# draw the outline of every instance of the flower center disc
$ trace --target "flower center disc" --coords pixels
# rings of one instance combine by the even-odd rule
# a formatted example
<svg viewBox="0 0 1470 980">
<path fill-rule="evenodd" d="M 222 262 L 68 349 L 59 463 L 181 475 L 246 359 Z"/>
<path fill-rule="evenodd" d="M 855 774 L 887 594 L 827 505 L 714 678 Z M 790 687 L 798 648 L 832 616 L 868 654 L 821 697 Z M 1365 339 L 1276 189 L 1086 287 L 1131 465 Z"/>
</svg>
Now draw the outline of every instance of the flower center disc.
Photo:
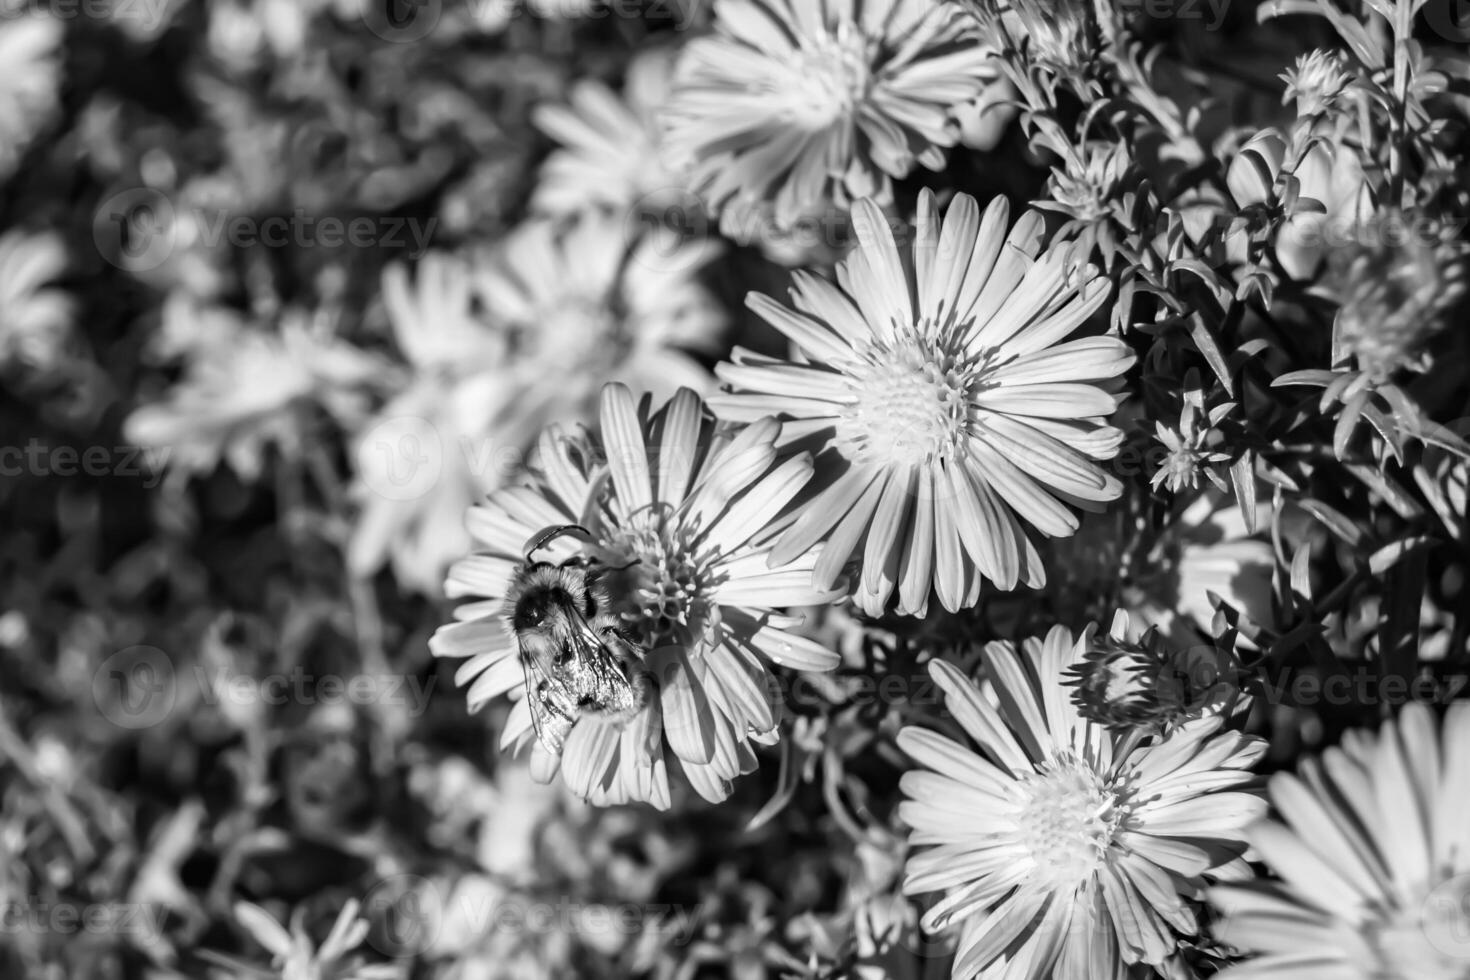
<svg viewBox="0 0 1470 980">
<path fill-rule="evenodd" d="M 1037 868 L 1037 875 L 1054 890 L 1078 887 L 1101 866 L 1125 814 L 1119 794 L 1107 786 L 1092 768 L 1074 759 L 1058 759 L 1021 783 L 1021 806 L 1016 817 L 1021 842 L 1027 847 Z"/>
<path fill-rule="evenodd" d="M 823 34 L 814 39 L 805 39 L 793 59 L 791 67 L 792 85 L 788 90 L 775 93 L 785 98 L 792 121 L 799 128 L 812 131 L 822 130 L 836 122 L 854 115 L 868 88 L 870 74 L 865 39 L 850 23 L 839 26 L 836 34 Z"/>
<path fill-rule="evenodd" d="M 897 465 L 917 465 L 952 456 L 963 436 L 968 414 L 966 381 L 953 356 L 915 346 L 893 351 L 876 347 L 868 356 L 870 363 L 855 370 L 851 384 L 855 398 L 837 425 L 837 440 L 846 455 L 874 462 Z"/>
<path fill-rule="evenodd" d="M 703 627 L 708 604 L 705 598 L 708 583 L 687 530 L 679 526 L 669 527 L 660 522 L 659 526 L 631 529 L 621 532 L 605 550 L 602 560 L 616 570 L 607 574 L 604 581 L 621 615 L 648 650 L 679 640 L 681 634 L 698 633 Z"/>
</svg>

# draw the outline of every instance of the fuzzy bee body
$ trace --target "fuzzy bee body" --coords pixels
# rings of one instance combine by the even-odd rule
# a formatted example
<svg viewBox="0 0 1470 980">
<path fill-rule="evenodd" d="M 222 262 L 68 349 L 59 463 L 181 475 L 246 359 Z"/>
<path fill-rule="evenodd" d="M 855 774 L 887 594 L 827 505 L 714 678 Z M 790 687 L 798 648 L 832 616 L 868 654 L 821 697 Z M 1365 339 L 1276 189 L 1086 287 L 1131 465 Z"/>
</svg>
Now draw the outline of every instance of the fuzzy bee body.
<svg viewBox="0 0 1470 980">
<path fill-rule="evenodd" d="M 558 536 L 586 530 L 575 526 L 556 526 L 540 532 L 526 544 L 525 563 L 517 569 L 507 596 L 526 682 L 526 695 L 538 739 L 547 750 L 559 754 L 575 721 L 585 715 L 626 723 L 646 705 L 653 684 L 643 665 L 644 651 L 628 636 L 599 577 L 605 566 L 581 556 L 556 564 L 532 560 L 535 552 Z"/>
</svg>

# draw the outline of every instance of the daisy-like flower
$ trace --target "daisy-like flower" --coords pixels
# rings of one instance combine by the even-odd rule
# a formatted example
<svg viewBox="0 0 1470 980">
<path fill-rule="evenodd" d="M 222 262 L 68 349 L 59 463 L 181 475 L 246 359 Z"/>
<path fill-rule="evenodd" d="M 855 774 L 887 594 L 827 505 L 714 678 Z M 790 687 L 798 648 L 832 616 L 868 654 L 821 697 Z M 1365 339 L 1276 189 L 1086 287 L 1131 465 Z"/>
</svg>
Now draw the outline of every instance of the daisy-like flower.
<svg viewBox="0 0 1470 980">
<path fill-rule="evenodd" d="M 55 111 L 62 86 L 61 47 L 64 31 L 61 21 L 45 13 L 30 13 L 19 17 L 14 10 L 8 12 L 0 11 L 0 60 L 8 67 L 0 84 L 0 180 L 7 179 L 19 164 L 23 154 L 47 119 Z"/>
<path fill-rule="evenodd" d="M 0 236 L 0 365 L 15 363 L 42 370 L 57 366 L 70 335 L 75 302 L 68 293 L 51 285 L 66 269 L 67 255 L 62 239 L 54 233 L 27 234 L 21 231 L 10 231 Z"/>
<path fill-rule="evenodd" d="M 1210 899 L 1223 915 L 1215 930 L 1219 939 L 1258 957 L 1220 973 L 1222 978 L 1265 980 L 1314 977 L 1342 980 L 1461 980 L 1470 974 L 1470 753 L 1470 703 L 1453 703 L 1439 729 L 1428 706 L 1412 703 L 1376 734 L 1354 730 L 1319 759 L 1305 762 L 1299 775 L 1284 773 L 1271 777 L 1270 796 L 1280 817 L 1255 824 L 1247 833 L 1255 850 L 1282 880 L 1212 889 Z"/>
<path fill-rule="evenodd" d="M 475 267 L 474 287 L 489 320 L 508 334 L 522 389 L 516 412 L 524 419 L 553 420 L 555 406 L 591 404 L 601 383 L 615 380 L 665 399 L 682 386 L 705 392 L 713 379 L 688 353 L 714 347 L 729 318 L 697 279 L 698 270 L 715 255 L 708 242 L 681 243 L 674 231 L 649 225 L 632 234 L 622 216 L 595 210 L 568 223 L 536 218 L 522 225 Z"/>
<path fill-rule="evenodd" d="M 519 469 L 546 425 L 590 420 L 600 385 L 611 377 L 665 398 L 680 386 L 708 388 L 711 378 L 685 351 L 710 344 L 726 317 L 693 276 L 708 255 L 691 249 L 687 255 L 659 229 L 649 229 L 629 242 L 628 230 L 611 214 L 590 213 L 567 225 L 536 220 L 515 231 L 501 249 L 472 263 L 433 253 L 420 263 L 415 284 L 401 266 L 384 272 L 384 300 L 397 338 L 411 368 L 408 382 L 358 436 L 356 495 L 362 508 L 348 553 L 349 567 L 358 575 L 371 575 L 390 559 L 399 583 L 430 595 L 439 591 L 446 567 L 470 546 L 462 515 L 475 500 L 502 485 Z"/>
<path fill-rule="evenodd" d="M 1264 800 L 1249 790 L 1250 768 L 1266 749 L 1265 741 L 1223 730 L 1221 717 L 1198 718 L 1161 738 L 1116 735 L 1081 716 L 1062 685 L 1063 673 L 1078 664 L 1091 640 L 1091 627 L 1077 640 L 1058 626 L 1044 640 L 1028 639 L 1021 654 L 1009 643 L 990 643 L 984 652 L 994 686 L 991 698 L 946 661 L 931 661 L 930 672 L 947 696 L 947 707 L 981 751 L 976 751 L 934 731 L 906 727 L 899 735 L 899 745 L 927 770 L 904 774 L 899 815 L 912 829 L 911 845 L 934 845 L 908 861 L 905 893 L 946 892 L 921 920 L 927 932 L 961 924 L 953 977 L 995 976 L 1023 980 L 1097 980 L 1128 975 L 1128 964 L 1162 964 L 1199 926 L 1192 903 L 1202 898 L 1208 881 L 1245 878 L 1243 828 L 1264 813 Z"/>
<path fill-rule="evenodd" d="M 840 208 L 861 197 L 891 198 L 891 179 L 905 177 L 918 163 L 933 171 L 944 167 L 946 150 L 961 138 L 960 116 L 981 100 L 998 73 L 975 19 L 958 4 L 925 0 L 845 0 L 831 3 L 806 0 L 715 0 L 715 33 L 688 43 L 675 76 L 675 91 L 665 111 L 666 147 L 692 167 L 692 189 L 719 213 L 731 199 L 773 203 L 776 222 L 784 226 L 836 203 Z"/>
<path fill-rule="evenodd" d="M 1334 248 L 1328 252 L 1328 283 L 1341 302 L 1334 328 L 1334 344 L 1354 355 L 1361 370 L 1373 381 L 1384 382 L 1401 369 L 1422 368 L 1425 343 L 1446 324 L 1446 317 L 1465 293 L 1465 248 L 1423 214 L 1384 209 L 1357 231 L 1368 233 Z"/>
<path fill-rule="evenodd" d="M 238 321 L 233 338 L 194 350 L 181 380 L 163 401 L 136 409 L 124 424 L 125 437 L 141 446 L 166 451 L 169 465 L 181 474 L 210 472 L 224 459 L 242 479 L 253 480 L 261 474 L 267 448 L 274 446 L 287 456 L 298 456 L 304 445 L 304 406 L 319 405 L 341 424 L 350 425 L 366 410 L 364 389 L 383 371 L 382 361 L 331 334 L 298 312 L 289 314 L 275 331 Z"/>
<path fill-rule="evenodd" d="M 660 126 L 656 115 L 668 96 L 675 52 L 668 48 L 653 48 L 640 52 L 627 67 L 621 97 L 597 79 L 583 79 L 572 88 L 567 105 L 549 104 L 538 107 L 532 118 L 537 128 L 562 145 L 544 161 L 531 202 L 532 210 L 549 214 L 568 214 L 600 206 L 622 211 L 635 205 L 654 210 L 681 202 L 684 177 L 665 162 L 660 147 Z"/>
<path fill-rule="evenodd" d="M 304 909 L 298 908 L 292 917 L 289 929 L 259 906 L 248 902 L 237 902 L 234 911 L 238 923 L 271 954 L 273 967 L 284 980 L 393 980 L 400 975 L 395 964 L 366 964 L 364 955 L 354 952 L 368 936 L 371 925 L 359 915 L 359 903 L 350 899 L 343 907 L 325 939 L 316 947 L 306 930 Z M 207 958 L 245 973 L 259 973 L 251 966 L 211 953 Z"/>
<path fill-rule="evenodd" d="M 514 471 L 537 434 L 535 419 L 523 425 L 514 408 L 518 395 L 509 337 L 473 315 L 470 269 L 455 257 L 430 252 L 418 265 L 416 282 L 401 265 L 388 266 L 383 275 L 383 298 L 396 338 L 410 368 L 405 384 L 359 432 L 354 443 L 355 479 L 353 493 L 360 507 L 347 552 L 348 569 L 356 576 L 370 576 L 390 560 L 398 584 L 430 595 L 439 592 L 447 566 L 470 546 L 462 515 L 472 503 Z"/>
<path fill-rule="evenodd" d="M 1352 75 L 1340 52 L 1318 49 L 1300 56 L 1293 67 L 1281 76 L 1286 85 L 1283 103 L 1295 100 L 1299 117 L 1319 116 L 1333 108 L 1339 97 L 1352 81 Z"/>
<path fill-rule="evenodd" d="M 1191 368 L 1186 373 L 1183 385 L 1183 403 L 1177 428 L 1166 427 L 1162 422 L 1155 422 L 1156 437 L 1166 451 L 1150 482 L 1155 489 L 1164 484 L 1172 494 L 1197 487 L 1202 473 L 1223 492 L 1229 492 L 1224 477 L 1220 475 L 1220 465 L 1229 461 L 1229 454 L 1214 448 L 1226 440 L 1215 426 L 1235 408 L 1235 403 L 1227 402 L 1207 409 L 1204 392 L 1197 369 Z"/>
<path fill-rule="evenodd" d="M 716 435 L 696 393 L 684 389 L 655 414 L 636 406 L 628 388 L 614 384 L 602 389 L 600 441 L 571 439 L 554 426 L 539 440 L 540 475 L 531 485 L 500 489 L 468 514 L 470 530 L 484 550 L 454 564 L 445 587 L 450 597 L 478 597 L 455 612 L 458 622 L 441 627 L 430 642 L 435 655 L 469 658 L 456 673 L 473 710 L 508 691 L 517 699 L 501 738 L 502 748 L 532 743 L 532 776 L 548 782 L 559 766 L 571 791 L 597 804 L 642 800 L 664 809 L 671 803 L 664 746 L 670 749 L 696 791 L 713 802 L 727 797 L 733 779 L 756 765 L 750 741 L 775 742 L 780 704 L 768 663 L 809 670 L 830 670 L 838 655 L 789 630 L 801 621 L 773 610 L 829 602 L 835 593 L 811 587 L 814 550 L 772 567 L 768 526 L 810 479 L 813 464 L 805 454 L 779 460 L 775 444 L 780 425 L 770 418 L 730 435 Z M 624 724 L 583 715 L 569 732 L 559 760 L 534 735 L 507 598 L 527 540 L 548 526 L 577 523 L 589 528 L 596 540 L 582 552 L 614 570 L 603 577 L 614 605 L 643 650 L 655 690 L 642 709 Z M 569 538 L 560 538 L 540 553 L 539 559 L 558 564 L 576 553 Z"/>
<path fill-rule="evenodd" d="M 787 362 L 737 350 L 734 363 L 716 368 L 732 392 L 710 400 L 720 417 L 746 422 L 775 413 L 787 438 L 815 440 L 824 486 L 777 543 L 772 558 L 780 563 L 827 539 L 816 569 L 816 587 L 829 589 L 850 558 L 861 561 L 854 597 L 869 614 L 881 614 L 897 584 L 900 613 L 923 615 L 932 587 L 946 610 L 974 604 L 983 577 L 1003 589 L 1044 584 L 1046 574 L 1022 520 L 1047 536 L 1069 536 L 1079 525 L 1073 506 L 1095 511 L 1121 494 L 1121 483 L 1095 464 L 1116 454 L 1123 433 L 1103 423 L 1119 402 L 1116 379 L 1134 360 L 1123 341 L 1105 335 L 1064 342 L 1105 300 L 1109 285 L 1064 249 L 1041 250 L 1042 217 L 1031 211 L 1006 235 L 1008 204 L 999 198 L 981 215 L 973 197 L 957 195 L 941 224 L 932 193 L 921 193 L 911 273 L 876 205 L 865 200 L 853 211 L 860 245 L 837 269 L 837 283 L 795 272 L 794 311 L 755 293 L 747 304 L 792 340 L 805 359 Z"/>
</svg>

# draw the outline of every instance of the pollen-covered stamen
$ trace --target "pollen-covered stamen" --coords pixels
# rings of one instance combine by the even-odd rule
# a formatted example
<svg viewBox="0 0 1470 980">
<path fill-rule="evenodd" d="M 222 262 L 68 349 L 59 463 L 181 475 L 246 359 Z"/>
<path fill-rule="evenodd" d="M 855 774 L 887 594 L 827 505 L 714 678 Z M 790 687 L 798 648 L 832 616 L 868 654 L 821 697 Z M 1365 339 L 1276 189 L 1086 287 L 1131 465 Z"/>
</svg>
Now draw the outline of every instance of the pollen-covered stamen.
<svg viewBox="0 0 1470 980">
<path fill-rule="evenodd" d="M 1019 783 L 1020 807 L 1016 820 L 1020 842 L 1028 851 L 1036 867 L 1036 882 L 1052 889 L 1068 889 L 1080 885 L 1102 867 L 1115 836 L 1126 815 L 1125 795 L 1107 784 L 1093 768 L 1077 759 L 1064 757 L 1049 761 L 1040 771 Z"/>
<path fill-rule="evenodd" d="M 698 554 L 690 530 L 676 523 L 659 522 L 657 526 L 620 530 L 606 549 L 605 563 L 617 569 L 605 577 L 609 593 L 623 618 L 646 646 L 653 647 L 671 641 L 679 631 L 699 628 L 707 614 L 712 580 Z"/>
<path fill-rule="evenodd" d="M 804 129 L 821 130 L 841 119 L 852 116 L 866 95 L 870 79 L 870 59 L 866 40 L 851 23 L 843 22 L 835 34 L 824 34 L 804 40 L 791 58 L 791 88 L 773 93 L 786 101 L 792 122 Z"/>
<path fill-rule="evenodd" d="M 837 425 L 837 442 L 847 456 L 881 464 L 912 465 L 950 458 L 964 438 L 968 419 L 971 373 L 959 358 L 932 344 L 914 341 L 893 346 L 875 345 L 849 375 L 853 398 Z"/>
</svg>

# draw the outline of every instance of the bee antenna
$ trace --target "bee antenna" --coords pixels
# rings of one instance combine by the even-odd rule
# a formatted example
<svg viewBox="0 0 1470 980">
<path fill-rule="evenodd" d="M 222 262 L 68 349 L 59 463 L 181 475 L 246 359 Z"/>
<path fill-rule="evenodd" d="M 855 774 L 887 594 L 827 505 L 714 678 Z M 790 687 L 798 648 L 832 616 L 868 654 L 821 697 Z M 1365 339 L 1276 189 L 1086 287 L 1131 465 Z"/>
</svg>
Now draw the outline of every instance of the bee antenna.
<svg viewBox="0 0 1470 980">
<path fill-rule="evenodd" d="M 552 525 L 539 531 L 528 540 L 524 548 L 524 556 L 527 564 L 532 563 L 532 555 L 556 539 L 563 536 L 575 536 L 589 542 L 595 540 L 589 530 L 579 524 Z"/>
</svg>

